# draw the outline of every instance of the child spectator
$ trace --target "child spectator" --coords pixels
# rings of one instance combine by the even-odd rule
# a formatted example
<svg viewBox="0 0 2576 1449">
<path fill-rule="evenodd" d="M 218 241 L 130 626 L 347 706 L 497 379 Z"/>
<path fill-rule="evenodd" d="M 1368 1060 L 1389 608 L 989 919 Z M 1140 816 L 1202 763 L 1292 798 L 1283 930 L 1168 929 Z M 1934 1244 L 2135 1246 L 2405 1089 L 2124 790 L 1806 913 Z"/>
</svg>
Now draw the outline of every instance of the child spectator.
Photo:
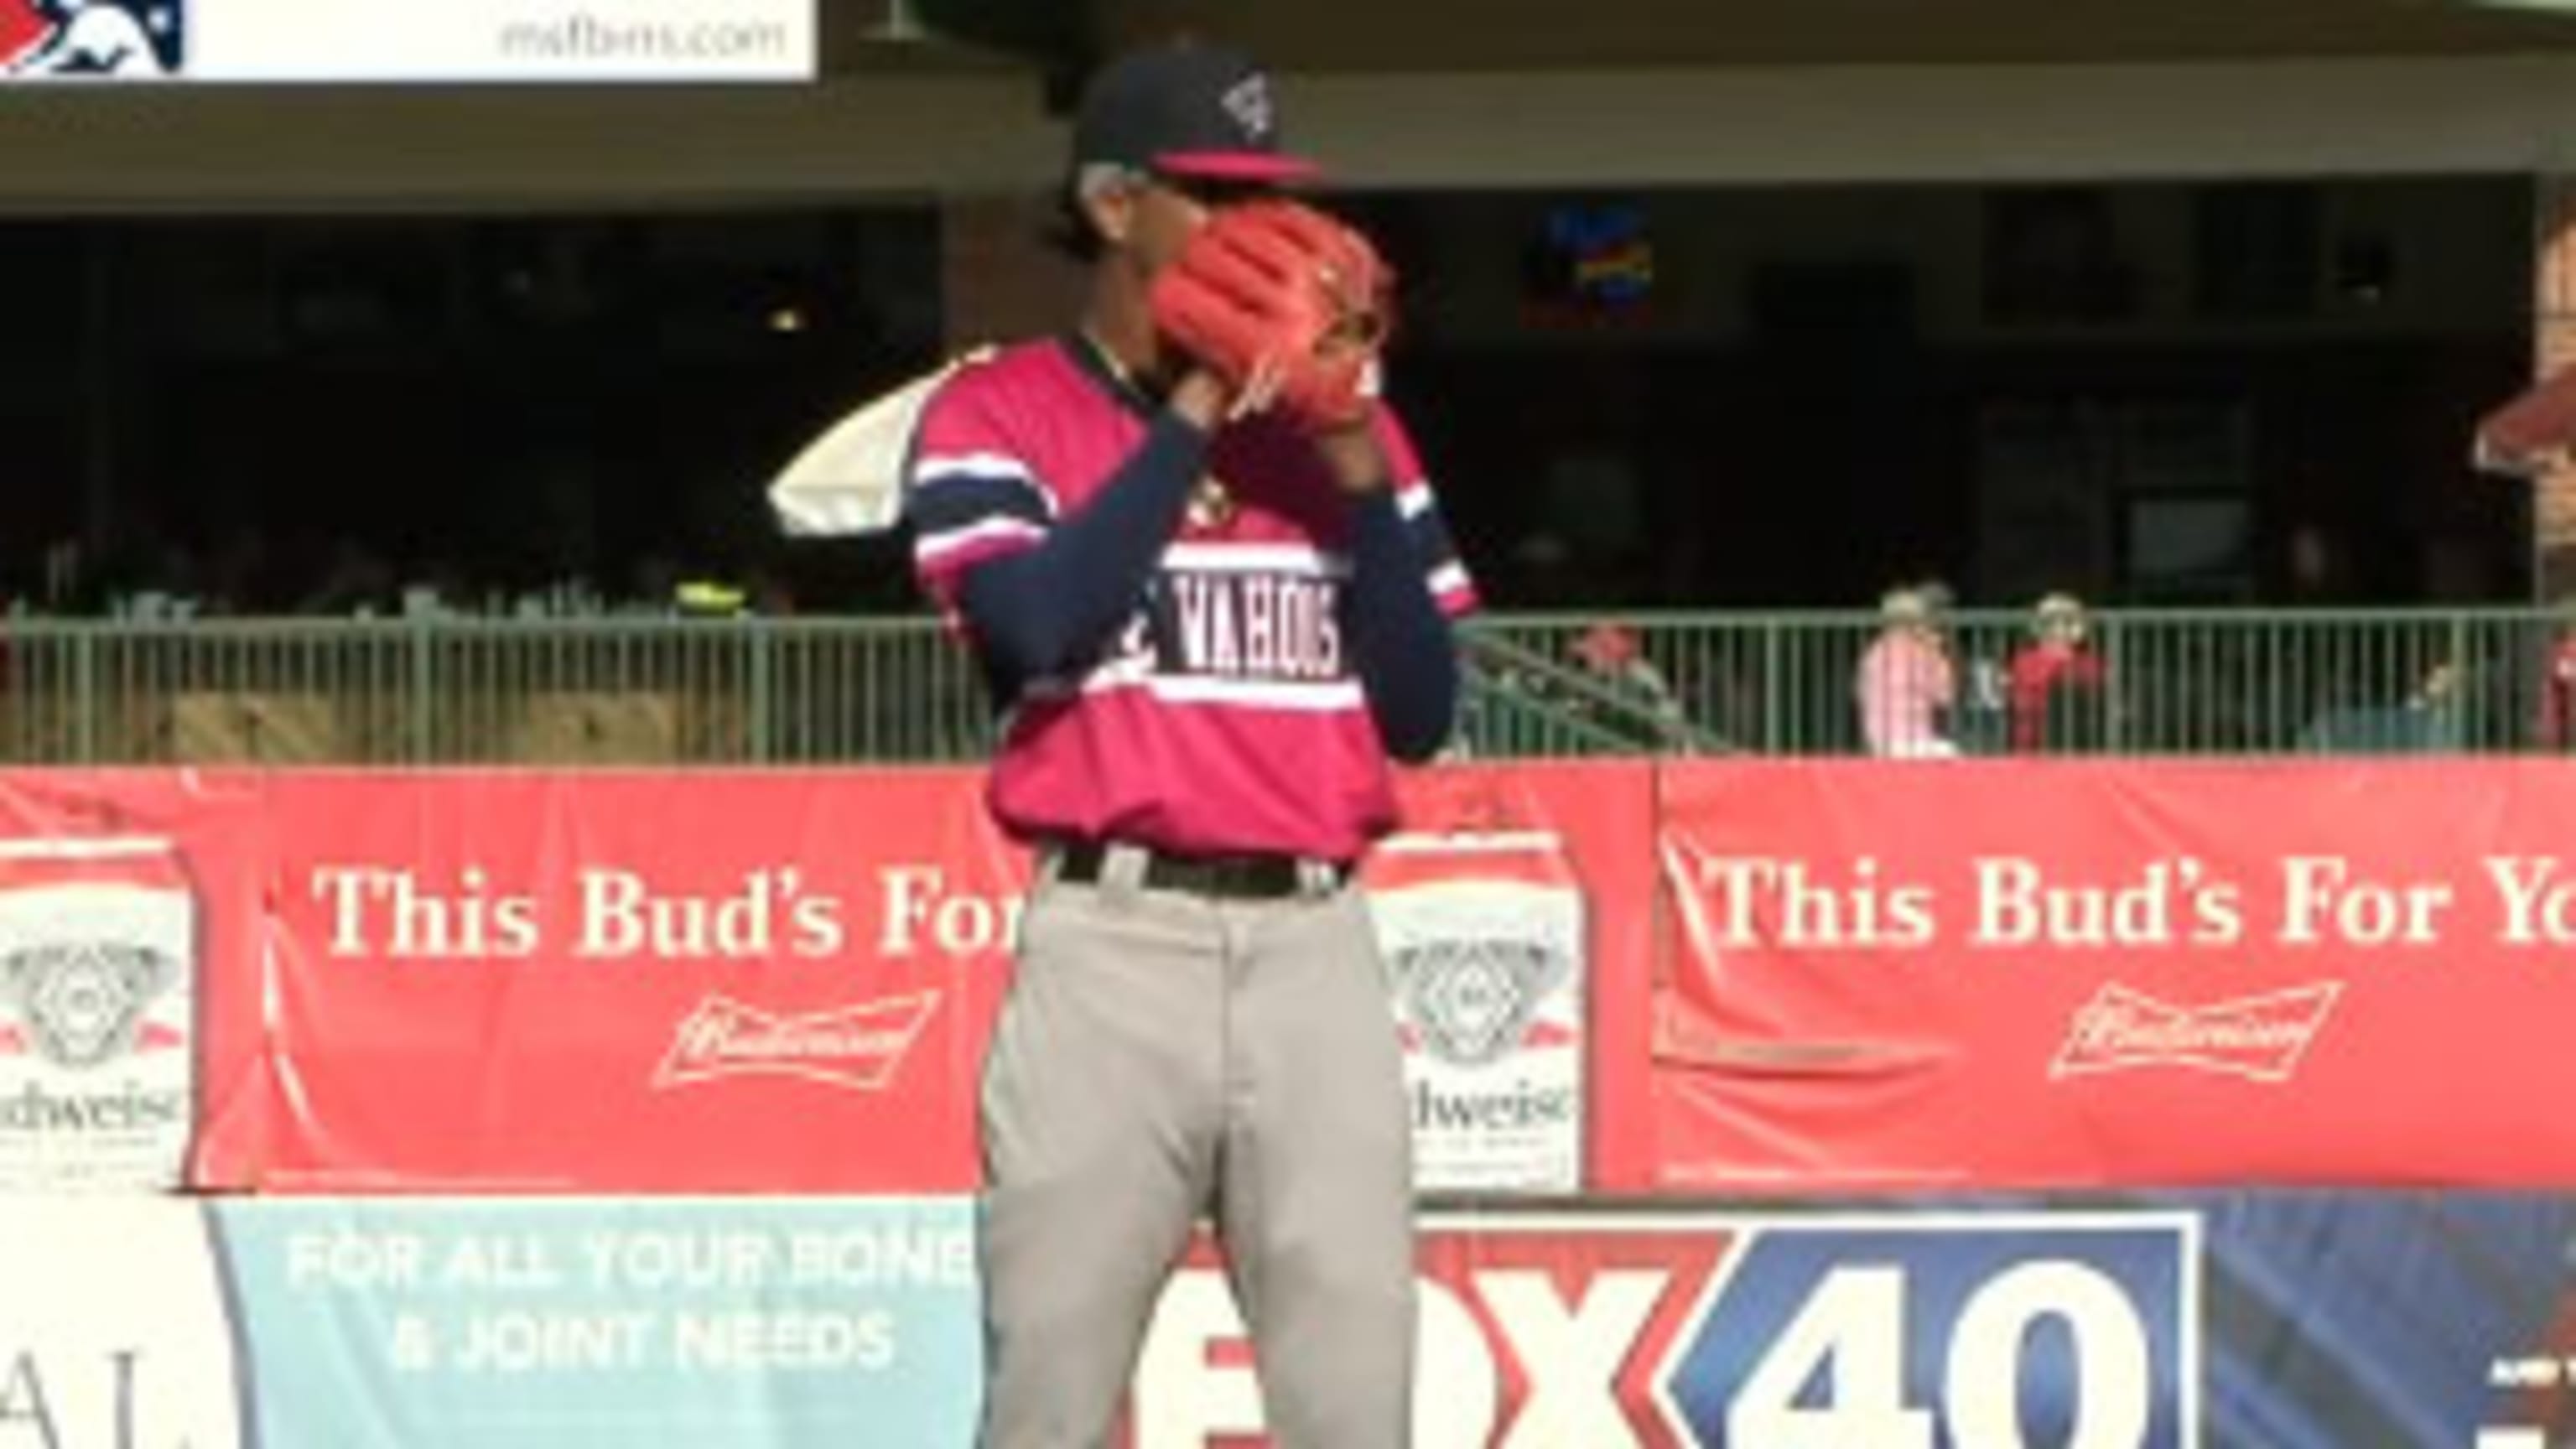
<svg viewBox="0 0 2576 1449">
<path fill-rule="evenodd" d="M 2106 668 L 2089 644 L 2089 622 L 2080 601 L 2068 593 L 2049 593 L 2035 604 L 2031 641 L 2011 659 L 2007 682 L 2011 746 L 2015 753 L 2076 752 L 2100 748 L 2104 737 Z"/>
<path fill-rule="evenodd" d="M 1865 746 L 1869 754 L 1883 758 L 1944 759 L 1958 756 L 1957 744 L 1943 732 L 1942 717 L 1957 701 L 1956 673 L 1931 596 L 1919 588 L 1899 587 L 1882 596 L 1880 605 L 1881 629 L 1859 662 L 1854 685 Z"/>
</svg>

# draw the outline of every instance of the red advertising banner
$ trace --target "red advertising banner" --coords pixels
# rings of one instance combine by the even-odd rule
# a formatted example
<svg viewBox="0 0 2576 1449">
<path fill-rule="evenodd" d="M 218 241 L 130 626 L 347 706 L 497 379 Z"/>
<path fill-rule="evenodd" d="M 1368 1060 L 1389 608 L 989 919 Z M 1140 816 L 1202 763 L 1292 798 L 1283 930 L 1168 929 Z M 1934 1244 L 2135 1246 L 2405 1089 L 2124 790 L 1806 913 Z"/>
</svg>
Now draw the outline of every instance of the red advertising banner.
<svg viewBox="0 0 2576 1449">
<path fill-rule="evenodd" d="M 2533 1184 L 2576 1182 L 2576 1127 L 2558 1110 L 2576 1083 L 2566 1032 L 2576 1017 L 2576 865 L 2563 852 L 2576 807 L 2576 773 L 2559 762 L 2379 761 L 1812 763 L 1678 765 L 1662 776 L 1662 862 L 1677 924 L 1675 961 L 1657 1004 L 1654 1088 L 1659 1183 L 1689 1189 L 2145 1184 L 2214 1181 Z"/>
<path fill-rule="evenodd" d="M 709 773 L 578 772 L 292 773 L 265 777 L 256 909 L 269 935 L 258 964 L 235 970 L 275 1086 L 261 1132 L 207 1158 L 215 1179 L 278 1191 L 962 1192 L 976 1186 L 975 1103 L 984 1040 L 1004 989 L 1028 856 L 988 824 L 978 769 Z M 1466 766 L 1407 779 L 1408 826 L 1368 871 L 1415 1077 L 1411 1083 L 1426 1190 L 1548 1194 L 1651 1180 L 1648 1035 L 1655 879 L 1652 774 L 1641 764 Z"/>
<path fill-rule="evenodd" d="M 1408 775 L 1405 825 L 1367 869 L 1409 1063 L 1423 1186 L 1434 1194 L 2328 1182 L 2531 1186 L 2576 1182 L 2576 1135 L 2550 1113 L 2569 1081 L 2559 1023 L 2576 1017 L 2576 869 L 2555 843 L 2576 801 L 2576 773 L 2553 761 L 1477 763 Z M 14 772 L 0 775 L 0 1184 L 299 1190 L 957 1191 L 974 1185 L 974 1086 L 1024 881 L 1025 855 L 988 825 L 976 769 L 718 773 Z"/>
<path fill-rule="evenodd" d="M 889 772 L 286 774 L 270 782 L 276 979 L 271 1044 L 279 1086 L 275 1128 L 256 1168 L 224 1167 L 280 1190 L 939 1191 L 974 1185 L 974 1087 L 983 1039 L 1002 986 L 1025 857 L 987 825 L 977 771 Z"/>
</svg>

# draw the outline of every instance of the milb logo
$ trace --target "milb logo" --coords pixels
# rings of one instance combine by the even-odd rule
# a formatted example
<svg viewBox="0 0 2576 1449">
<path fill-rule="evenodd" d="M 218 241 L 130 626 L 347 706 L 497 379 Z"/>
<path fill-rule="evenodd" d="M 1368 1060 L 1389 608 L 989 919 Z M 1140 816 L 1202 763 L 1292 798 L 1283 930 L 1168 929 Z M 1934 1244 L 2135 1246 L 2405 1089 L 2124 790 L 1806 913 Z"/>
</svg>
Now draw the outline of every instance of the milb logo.
<svg viewBox="0 0 2576 1449">
<path fill-rule="evenodd" d="M 179 74 L 185 56 L 185 0 L 0 0 L 0 77 L 19 79 L 101 77 L 152 78 Z"/>
<path fill-rule="evenodd" d="M 2197 1341 L 2190 1316 L 2198 1279 L 2197 1227 L 2187 1216 L 2148 1213 L 2090 1215 L 1503 1217 L 1428 1223 L 1421 1254 L 1421 1326 L 1415 1436 L 1418 1449 L 1533 1449 L 1541 1445 L 1612 1449 L 2197 1449 Z M 1244 1333 L 1212 1255 L 1203 1245 L 1166 1292 L 1146 1341 L 1131 1401 L 1128 1449 L 1247 1449 L 1267 1442 Z"/>
</svg>

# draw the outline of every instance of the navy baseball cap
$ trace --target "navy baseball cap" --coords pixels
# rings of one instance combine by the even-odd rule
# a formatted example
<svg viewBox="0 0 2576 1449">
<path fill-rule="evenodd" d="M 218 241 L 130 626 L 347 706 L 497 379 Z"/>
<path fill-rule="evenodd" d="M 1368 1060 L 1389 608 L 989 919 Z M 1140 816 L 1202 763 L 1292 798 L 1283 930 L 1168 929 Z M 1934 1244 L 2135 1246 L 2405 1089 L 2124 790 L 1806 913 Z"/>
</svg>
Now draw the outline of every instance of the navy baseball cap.
<svg viewBox="0 0 2576 1449">
<path fill-rule="evenodd" d="M 1074 169 L 1105 163 L 1169 176 L 1260 183 L 1291 182 L 1315 178 L 1322 169 L 1310 160 L 1280 151 L 1277 112 L 1269 76 L 1242 53 L 1188 42 L 1135 51 L 1103 67 L 1086 86 L 1073 128 Z"/>
</svg>

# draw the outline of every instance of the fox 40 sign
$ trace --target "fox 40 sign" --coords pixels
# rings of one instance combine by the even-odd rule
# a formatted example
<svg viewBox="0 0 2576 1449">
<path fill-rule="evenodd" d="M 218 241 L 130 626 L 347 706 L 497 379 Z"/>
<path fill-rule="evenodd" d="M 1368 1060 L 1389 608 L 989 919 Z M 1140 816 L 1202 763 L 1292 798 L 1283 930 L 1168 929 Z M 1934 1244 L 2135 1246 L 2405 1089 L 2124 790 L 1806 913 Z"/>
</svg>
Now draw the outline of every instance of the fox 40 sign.
<svg viewBox="0 0 2576 1449">
<path fill-rule="evenodd" d="M 1710 1216 L 1501 1217 L 1429 1222 L 1423 1237 L 1415 1443 L 1421 1449 L 2196 1449 L 2198 1226 L 2188 1215 Z M 1147 1337 L 1130 1405 L 1129 1449 L 1246 1449 L 1268 1443 L 1245 1332 L 1214 1256 L 1202 1246 L 1168 1287 Z"/>
</svg>

